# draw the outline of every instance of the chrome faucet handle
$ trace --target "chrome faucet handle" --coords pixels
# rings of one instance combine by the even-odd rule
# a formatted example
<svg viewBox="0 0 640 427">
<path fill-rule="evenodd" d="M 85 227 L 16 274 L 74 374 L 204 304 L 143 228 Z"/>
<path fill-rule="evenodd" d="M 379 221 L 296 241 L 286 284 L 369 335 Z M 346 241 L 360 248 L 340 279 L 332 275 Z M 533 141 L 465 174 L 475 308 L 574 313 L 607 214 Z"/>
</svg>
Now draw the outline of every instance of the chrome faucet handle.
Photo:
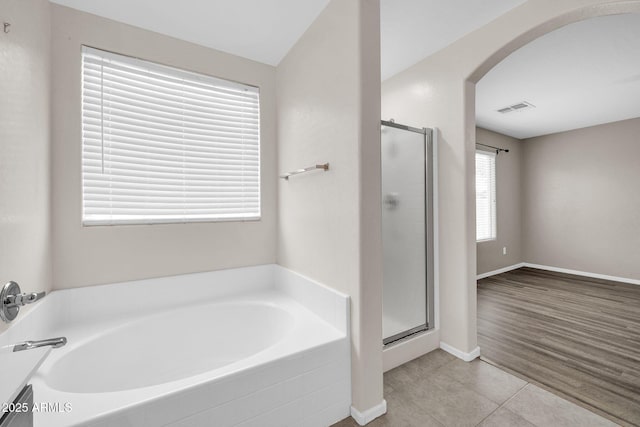
<svg viewBox="0 0 640 427">
<path fill-rule="evenodd" d="M 44 291 L 37 293 L 24 293 L 16 295 L 11 295 L 7 296 L 7 300 L 10 306 L 23 306 L 34 302 L 44 297 L 46 293 Z"/>
<path fill-rule="evenodd" d="M 44 297 L 46 293 L 45 292 L 33 293 L 22 293 L 19 284 L 13 281 L 6 283 L 0 292 L 0 318 L 7 323 L 13 321 L 18 314 L 20 307 L 34 302 Z"/>
</svg>

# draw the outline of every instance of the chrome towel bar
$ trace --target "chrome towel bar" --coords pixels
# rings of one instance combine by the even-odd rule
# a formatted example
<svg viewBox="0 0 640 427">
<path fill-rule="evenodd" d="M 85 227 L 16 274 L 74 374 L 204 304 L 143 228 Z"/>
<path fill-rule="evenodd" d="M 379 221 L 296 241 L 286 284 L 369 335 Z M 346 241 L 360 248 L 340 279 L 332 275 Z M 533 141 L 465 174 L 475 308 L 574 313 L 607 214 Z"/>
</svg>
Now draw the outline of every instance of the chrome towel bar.
<svg viewBox="0 0 640 427">
<path fill-rule="evenodd" d="M 318 164 L 308 167 L 301 169 L 299 169 L 280 175 L 280 178 L 287 180 L 290 178 L 288 177 L 295 175 L 308 172 L 319 169 L 321 169 L 325 171 L 329 170 L 329 163 L 325 163 L 323 164 Z"/>
</svg>

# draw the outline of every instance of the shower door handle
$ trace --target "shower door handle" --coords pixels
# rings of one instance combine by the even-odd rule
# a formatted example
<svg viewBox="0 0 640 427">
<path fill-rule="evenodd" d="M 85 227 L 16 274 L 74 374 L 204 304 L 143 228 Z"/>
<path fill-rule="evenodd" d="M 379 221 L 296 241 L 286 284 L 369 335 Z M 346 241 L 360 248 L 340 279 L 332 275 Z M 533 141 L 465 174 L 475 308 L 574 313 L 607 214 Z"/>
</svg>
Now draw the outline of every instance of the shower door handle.
<svg viewBox="0 0 640 427">
<path fill-rule="evenodd" d="M 394 210 L 398 208 L 399 202 L 398 193 L 386 193 L 383 199 L 383 203 L 386 209 L 389 210 Z"/>
</svg>

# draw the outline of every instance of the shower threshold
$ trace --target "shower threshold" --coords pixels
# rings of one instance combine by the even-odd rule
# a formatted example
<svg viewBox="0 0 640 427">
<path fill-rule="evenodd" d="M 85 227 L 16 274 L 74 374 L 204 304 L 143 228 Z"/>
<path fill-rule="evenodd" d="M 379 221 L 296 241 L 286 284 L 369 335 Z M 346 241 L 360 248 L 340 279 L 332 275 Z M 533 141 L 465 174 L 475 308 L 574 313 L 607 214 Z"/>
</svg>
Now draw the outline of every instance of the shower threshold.
<svg viewBox="0 0 640 427">
<path fill-rule="evenodd" d="M 383 339 L 383 347 L 393 343 L 403 340 L 412 336 L 428 330 L 429 328 L 427 323 L 422 325 L 418 326 L 391 336 Z"/>
</svg>

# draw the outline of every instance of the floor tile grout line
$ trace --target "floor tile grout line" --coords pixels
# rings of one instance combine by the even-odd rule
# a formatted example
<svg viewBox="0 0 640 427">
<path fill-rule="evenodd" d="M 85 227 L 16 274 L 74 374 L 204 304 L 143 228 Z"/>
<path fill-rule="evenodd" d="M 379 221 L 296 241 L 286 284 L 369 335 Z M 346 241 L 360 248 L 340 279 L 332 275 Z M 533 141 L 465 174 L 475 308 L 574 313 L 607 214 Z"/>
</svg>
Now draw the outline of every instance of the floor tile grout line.
<svg viewBox="0 0 640 427">
<path fill-rule="evenodd" d="M 460 360 L 456 358 L 446 362 L 434 369 L 433 374 L 435 374 L 451 364 L 455 363 Z M 445 375 L 449 381 L 455 383 L 464 388 L 468 387 L 463 383 L 445 373 Z M 437 422 L 443 426 L 447 426 L 446 421 L 442 421 L 437 417 L 433 414 L 429 412 L 426 413 Z M 469 390 L 472 392 L 482 397 L 495 404 L 498 404 L 487 397 L 481 394 L 474 390 Z M 500 407 L 499 405 L 492 413 Z M 467 363 L 471 363 L 474 361 L 466 362 Z M 412 403 L 416 403 L 412 399 Z M 481 422 L 485 419 L 483 418 L 480 422 Z"/>
<path fill-rule="evenodd" d="M 631 423 L 629 421 L 625 420 L 610 412 L 596 407 L 577 397 L 569 395 L 546 383 L 538 380 L 527 377 L 526 375 L 518 371 L 493 362 L 486 358 L 485 362 L 499 369 L 525 381 L 532 386 L 540 388 L 556 396 L 588 411 L 594 414 L 604 418 L 612 422 L 617 425 L 620 425 L 620 421 L 627 423 Z M 632 423 L 628 425 L 636 425 Z"/>
<path fill-rule="evenodd" d="M 477 395 L 492 402 L 496 407 L 481 418 L 474 426 L 478 426 L 493 417 L 497 420 L 510 419 L 515 416 L 531 427 L 545 427 L 550 424 L 540 424 L 542 420 L 535 418 L 534 422 L 527 415 L 527 411 L 521 412 L 520 403 L 525 403 L 529 400 L 527 390 L 531 392 L 539 389 L 573 405 L 581 407 L 570 399 L 557 395 L 544 386 L 538 384 L 534 381 L 529 381 L 522 375 L 493 363 L 489 360 L 480 359 L 469 363 L 463 363 L 459 360 L 454 358 L 441 362 L 438 356 L 434 359 L 429 359 L 429 363 L 418 363 L 415 367 L 405 363 L 409 369 L 399 371 L 397 388 L 393 389 L 391 394 L 413 408 L 407 412 L 415 414 L 410 417 L 411 425 L 418 426 L 429 420 L 441 427 L 448 426 L 446 413 L 442 414 L 438 411 L 432 413 L 433 405 L 422 406 L 414 393 L 414 387 L 422 388 L 429 387 L 429 383 L 436 388 L 448 388 L 447 384 L 455 384 L 455 388 L 462 386 Z M 467 383 L 467 376 L 483 375 L 486 370 L 482 367 L 483 362 L 497 371 L 520 380 L 515 390 L 510 393 L 502 403 L 498 403 L 499 399 L 494 400 L 488 396 L 500 397 L 492 393 L 484 394 L 485 388 L 481 387 L 477 389 L 473 385 L 477 382 Z M 519 398 L 513 409 L 507 406 L 517 397 Z M 402 413 L 404 408 L 398 407 L 397 412 L 390 407 L 392 413 Z M 385 372 L 385 388 L 391 375 Z M 476 417 L 472 414 L 465 418 L 467 422 Z M 496 416 L 497 411 L 504 409 L 500 416 Z M 431 365 L 434 360 L 438 361 L 435 368 Z M 412 410 L 416 408 L 420 409 L 420 413 Z M 389 425 L 384 421 L 378 425 Z M 354 422 L 347 426 L 358 426 Z M 469 367 L 474 363 L 481 366 Z M 490 372 L 486 372 L 489 376 L 494 377 Z M 599 413 L 593 414 L 604 418 Z M 476 416 L 482 414 L 475 411 Z M 452 403 L 458 405 L 460 401 Z M 442 420 L 439 415 L 445 416 Z M 439 391 L 434 389 L 431 393 Z M 523 393 L 522 399 L 518 397 Z M 343 427 L 348 425 L 339 424 Z"/>
<path fill-rule="evenodd" d="M 476 426 L 478 426 L 483 423 L 483 422 L 497 411 L 502 408 L 517 395 L 526 387 L 530 384 L 529 382 L 525 382 L 525 384 L 520 388 L 510 397 L 480 421 Z M 507 372 L 503 371 L 501 371 L 505 373 Z M 521 415 L 517 414 L 515 414 L 519 416 Z M 507 408 L 504 409 L 508 410 Z"/>
<path fill-rule="evenodd" d="M 476 426 L 480 425 L 485 420 L 507 403 L 523 390 L 530 383 L 520 378 L 520 379 L 526 383 L 521 387 L 510 397 L 506 401 L 501 404 L 496 403 L 488 397 L 480 393 L 475 390 L 469 390 L 493 403 L 498 405 L 497 407 L 483 418 L 480 421 Z M 498 367 L 479 358 L 478 358 L 466 363 L 472 363 L 477 360 L 478 363 L 484 363 L 495 368 L 508 375 L 514 376 L 515 378 L 519 378 L 518 377 L 505 371 Z M 459 359 L 453 359 L 439 367 L 433 372 L 435 373 L 443 369 L 449 365 L 455 363 Z M 465 384 L 450 376 L 445 374 L 450 381 L 454 382 L 463 387 L 467 387 Z M 440 422 L 433 414 L 428 414 L 437 421 Z"/>
</svg>

